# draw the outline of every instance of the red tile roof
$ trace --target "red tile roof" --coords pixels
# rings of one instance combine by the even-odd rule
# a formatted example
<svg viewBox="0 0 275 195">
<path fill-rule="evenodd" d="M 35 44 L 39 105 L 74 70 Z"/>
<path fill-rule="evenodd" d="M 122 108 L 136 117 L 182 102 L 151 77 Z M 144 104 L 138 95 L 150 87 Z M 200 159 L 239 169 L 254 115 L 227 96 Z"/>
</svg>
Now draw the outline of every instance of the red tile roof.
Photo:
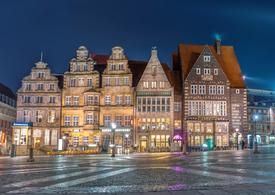
<svg viewBox="0 0 275 195">
<path fill-rule="evenodd" d="M 5 84 L 0 83 L 0 93 L 5 95 L 6 96 L 7 96 L 12 99 L 16 101 L 17 101 L 17 97 L 16 96 L 12 91 L 11 89 L 4 85 Z"/>
<path fill-rule="evenodd" d="M 241 70 L 234 51 L 233 46 L 221 46 L 221 54 L 216 54 L 215 46 L 208 46 L 221 67 L 225 74 L 229 80 L 231 87 L 236 88 L 246 88 L 246 85 L 243 79 Z M 203 50 L 205 47 L 205 45 L 193 45 L 179 44 L 178 46 L 179 50 L 180 60 L 182 72 L 182 78 L 186 78 L 188 74 L 192 68 L 200 54 Z M 172 53 L 173 58 L 172 59 L 177 55 Z"/>
<path fill-rule="evenodd" d="M 182 90 L 181 83 L 180 72 L 178 71 L 172 71 L 166 70 L 168 71 L 165 71 L 167 77 L 172 87 L 174 87 L 174 93 L 177 94 L 181 94 Z"/>
</svg>

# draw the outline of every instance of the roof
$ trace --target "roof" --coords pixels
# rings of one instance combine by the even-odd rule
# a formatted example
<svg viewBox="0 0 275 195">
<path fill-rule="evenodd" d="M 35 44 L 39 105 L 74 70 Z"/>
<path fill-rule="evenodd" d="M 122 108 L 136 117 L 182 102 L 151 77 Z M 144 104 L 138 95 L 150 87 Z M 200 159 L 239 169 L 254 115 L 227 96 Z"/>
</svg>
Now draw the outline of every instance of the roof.
<svg viewBox="0 0 275 195">
<path fill-rule="evenodd" d="M 52 74 L 52 76 L 55 76 L 58 80 L 58 82 L 59 80 L 58 85 L 61 90 L 62 88 L 63 90 L 64 78 L 63 74 Z"/>
<path fill-rule="evenodd" d="M 218 62 L 228 79 L 231 85 L 231 87 L 236 88 L 246 88 L 246 85 L 243 79 L 241 70 L 234 51 L 233 46 L 221 46 L 221 54 L 216 54 L 215 46 L 208 46 L 214 56 Z M 194 65 L 199 56 L 205 47 L 205 45 L 193 45 L 179 44 L 178 47 L 179 54 L 182 72 L 182 78 L 186 78 L 189 73 Z M 172 55 L 173 57 L 173 52 Z M 175 53 L 174 56 L 175 58 Z"/>
<path fill-rule="evenodd" d="M 177 64 L 178 65 L 177 63 L 178 59 L 178 52 L 172 52 L 172 62 L 171 60 L 172 64 L 171 65 L 173 70 L 178 70 Z"/>
<path fill-rule="evenodd" d="M 0 93 L 5 95 L 6 96 L 7 96 L 12 99 L 16 101 L 17 101 L 17 97 L 16 96 L 12 91 L 11 89 L 4 85 L 5 84 L 0 83 Z"/>
<path fill-rule="evenodd" d="M 133 76 L 132 86 L 135 87 L 137 86 L 142 75 L 148 63 L 149 62 L 142 61 L 128 60 L 128 64 Z M 97 63 L 94 67 L 94 70 L 97 70 L 100 74 L 101 75 L 106 67 L 107 63 L 107 59 L 108 61 L 110 57 L 110 55 L 105 55 L 91 54 L 91 58 L 95 61 L 97 61 Z M 161 63 L 162 67 L 163 67 L 164 71 L 170 71 L 170 70 L 169 66 L 165 63 Z M 100 81 L 100 87 L 102 82 L 103 81 Z M 126 56 L 126 59 L 128 59 L 128 56 Z M 100 79 L 102 79 L 101 76 Z M 167 73 L 166 74 L 167 76 Z"/>
<path fill-rule="evenodd" d="M 174 87 L 174 93 L 177 94 L 181 94 L 182 90 L 181 84 L 180 73 L 179 71 L 167 71 L 169 70 L 165 71 L 167 77 L 172 87 Z"/>
</svg>

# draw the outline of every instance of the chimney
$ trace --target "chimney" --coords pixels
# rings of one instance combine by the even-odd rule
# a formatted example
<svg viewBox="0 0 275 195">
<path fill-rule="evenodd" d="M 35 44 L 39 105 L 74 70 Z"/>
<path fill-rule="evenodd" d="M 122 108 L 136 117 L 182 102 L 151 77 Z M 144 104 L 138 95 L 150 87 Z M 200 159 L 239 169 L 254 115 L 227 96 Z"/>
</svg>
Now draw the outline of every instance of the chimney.
<svg viewBox="0 0 275 195">
<path fill-rule="evenodd" d="M 216 39 L 215 44 L 216 52 L 217 54 L 221 54 L 221 39 Z"/>
</svg>

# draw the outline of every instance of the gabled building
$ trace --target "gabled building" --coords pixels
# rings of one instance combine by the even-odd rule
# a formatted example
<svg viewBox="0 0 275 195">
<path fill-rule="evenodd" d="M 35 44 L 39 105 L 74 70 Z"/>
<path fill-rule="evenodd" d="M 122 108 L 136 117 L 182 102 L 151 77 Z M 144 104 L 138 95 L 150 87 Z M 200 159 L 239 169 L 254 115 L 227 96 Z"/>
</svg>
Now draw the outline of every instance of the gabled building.
<svg viewBox="0 0 275 195">
<path fill-rule="evenodd" d="M 89 57 L 88 50 L 84 46 L 80 46 L 76 52 L 77 56 L 76 58 L 71 59 L 70 64 L 69 71 L 64 73 L 64 82 L 62 92 L 62 110 L 61 125 L 62 127 L 61 132 L 62 136 L 65 140 L 66 146 L 66 150 L 81 150 L 85 147 L 87 147 L 91 144 L 97 144 L 99 141 L 97 135 L 100 131 L 99 127 L 100 105 L 100 88 L 99 90 L 100 75 L 98 71 L 94 69 L 94 60 Z"/>
<path fill-rule="evenodd" d="M 220 40 L 216 40 L 215 46 L 201 45 L 191 45 L 179 44 L 178 52 L 172 52 L 172 66 L 174 70 L 179 70 L 181 74 L 183 98 L 183 128 L 185 131 L 185 141 L 188 135 L 188 145 L 194 147 L 199 147 L 209 139 L 213 139 L 214 145 L 218 146 L 229 146 L 229 138 L 232 138 L 233 143 L 238 131 L 243 137 L 247 132 L 247 127 L 246 122 L 247 118 L 246 107 L 247 96 L 246 91 L 246 86 L 234 50 L 232 46 L 221 46 Z"/>
<path fill-rule="evenodd" d="M 5 84 L 0 83 L 0 155 L 3 154 L 8 154 L 11 149 L 12 139 L 12 125 L 16 120 L 16 107 L 17 101 L 16 103 L 17 98 L 15 94 L 13 93 L 11 89 L 4 85 Z"/>
<path fill-rule="evenodd" d="M 157 56 L 157 50 L 152 50 L 152 54 L 150 59 L 139 81 L 135 90 L 135 122 L 136 126 L 135 137 L 135 142 L 139 147 L 140 151 L 142 152 L 150 150 L 165 148 L 169 148 L 171 140 L 171 138 L 174 134 L 174 126 L 173 122 L 174 110 L 174 87 L 170 83 L 166 75 L 166 71 L 170 71 L 170 68 L 165 64 L 161 64 Z"/>
<path fill-rule="evenodd" d="M 17 92 L 18 99 L 17 104 L 17 119 L 13 126 L 13 142 L 16 146 L 16 155 L 25 155 L 28 153 L 27 146 L 29 145 L 35 148 L 34 152 L 35 154 L 40 153 L 39 150 L 50 151 L 58 148 L 58 139 L 60 136 L 60 126 L 61 104 L 61 91 L 58 85 L 58 81 L 57 77 L 53 76 L 49 67 L 47 67 L 47 63 L 40 61 L 31 69 L 31 73 L 22 79 L 22 87 Z"/>
</svg>

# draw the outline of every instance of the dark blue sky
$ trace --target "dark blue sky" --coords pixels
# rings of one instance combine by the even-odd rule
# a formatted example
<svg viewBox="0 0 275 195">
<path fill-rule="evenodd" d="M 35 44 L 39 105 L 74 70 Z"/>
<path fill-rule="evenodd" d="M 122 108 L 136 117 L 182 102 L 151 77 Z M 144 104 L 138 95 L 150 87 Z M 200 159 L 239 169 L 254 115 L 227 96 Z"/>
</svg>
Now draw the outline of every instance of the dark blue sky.
<svg viewBox="0 0 275 195">
<path fill-rule="evenodd" d="M 76 56 L 76 51 L 80 45 L 86 46 L 90 53 L 99 54 L 110 54 L 112 46 L 122 46 L 126 55 L 133 60 L 149 61 L 151 46 L 157 46 L 160 61 L 170 65 L 171 51 L 177 51 L 178 43 L 185 44 L 213 45 L 217 34 L 222 40 L 222 45 L 233 45 L 243 74 L 247 76 L 246 82 L 249 88 L 275 90 L 274 64 L 275 28 L 275 1 L 223 1 L 219 0 L 215 1 L 198 0 L 194 1 L 176 0 L 123 0 L 100 0 L 96 1 L 90 0 L 50 0 L 46 1 L 36 0 L 0 0 L 0 81 L 15 91 L 20 87 L 22 78 L 30 73 L 30 69 L 40 60 L 40 52 L 44 51 L 44 60 L 52 70 L 53 73 L 63 73 L 67 71 L 70 59 Z"/>
</svg>

